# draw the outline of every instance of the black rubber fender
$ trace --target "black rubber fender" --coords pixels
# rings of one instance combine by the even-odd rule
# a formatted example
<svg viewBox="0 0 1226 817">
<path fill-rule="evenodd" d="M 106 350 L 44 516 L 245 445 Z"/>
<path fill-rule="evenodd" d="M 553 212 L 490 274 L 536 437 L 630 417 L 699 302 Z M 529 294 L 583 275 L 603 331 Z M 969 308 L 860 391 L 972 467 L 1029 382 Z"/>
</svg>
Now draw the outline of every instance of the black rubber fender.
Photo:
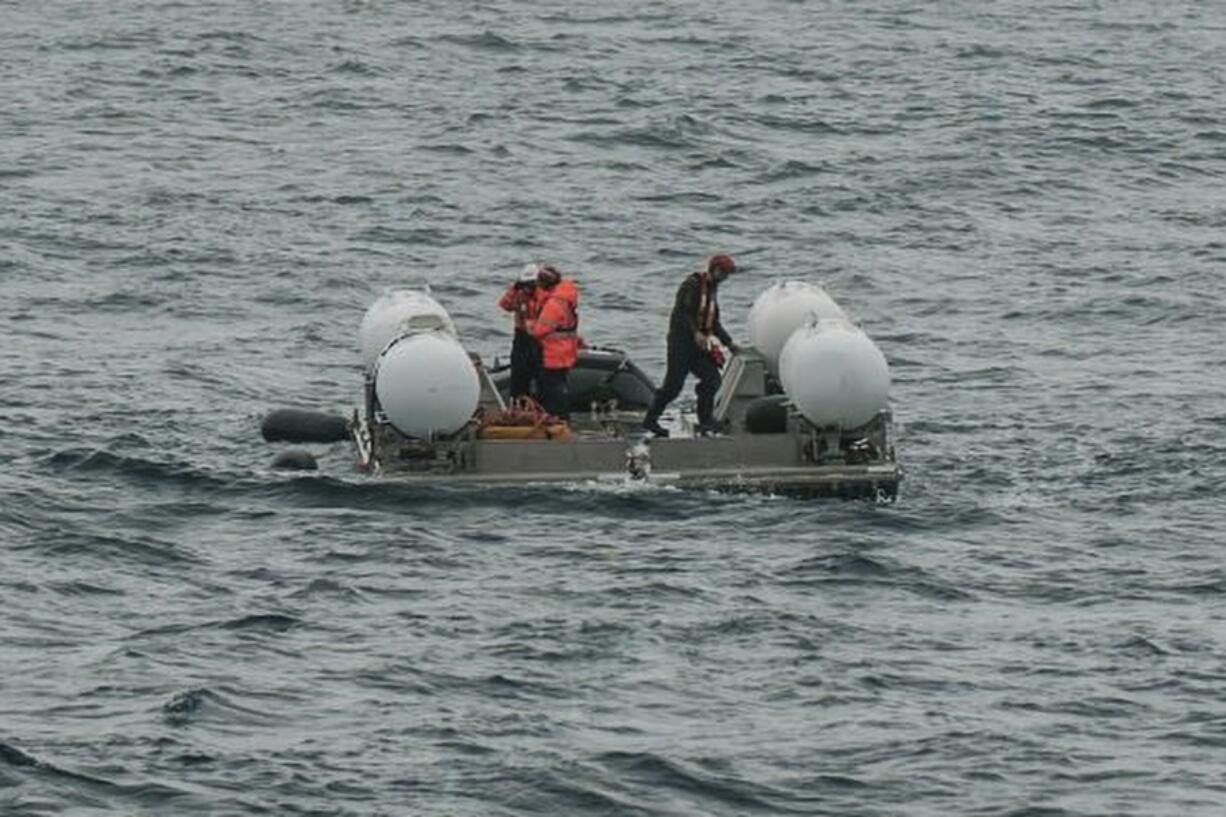
<svg viewBox="0 0 1226 817">
<path fill-rule="evenodd" d="M 746 408 L 744 423 L 746 431 L 756 434 L 783 433 L 787 431 L 788 411 L 788 398 L 784 393 L 757 398 Z"/>
<path fill-rule="evenodd" d="M 312 471 L 318 470 L 318 464 L 315 456 L 309 452 L 301 450 L 288 450 L 278 454 L 271 464 L 274 469 L 285 470 Z"/>
<path fill-rule="evenodd" d="M 328 443 L 344 441 L 350 438 L 349 422 L 342 416 L 292 408 L 282 408 L 270 412 L 263 420 L 261 430 L 263 438 L 268 442 L 283 441 L 301 443 L 309 442 Z"/>
</svg>

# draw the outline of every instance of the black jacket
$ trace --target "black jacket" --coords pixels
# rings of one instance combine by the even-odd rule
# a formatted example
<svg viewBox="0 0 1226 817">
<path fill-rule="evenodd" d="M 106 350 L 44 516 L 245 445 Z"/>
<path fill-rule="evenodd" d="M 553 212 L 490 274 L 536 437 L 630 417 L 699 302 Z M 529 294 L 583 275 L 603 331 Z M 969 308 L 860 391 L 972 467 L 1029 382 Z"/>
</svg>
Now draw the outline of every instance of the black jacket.
<svg viewBox="0 0 1226 817">
<path fill-rule="evenodd" d="M 670 344 L 684 342 L 695 343 L 694 337 L 699 327 L 699 312 L 701 296 L 701 273 L 697 272 L 688 276 L 678 288 L 673 309 L 670 318 L 668 337 Z M 733 341 L 721 324 L 719 307 L 717 298 L 718 284 L 712 279 L 709 292 L 714 305 L 713 334 L 726 346 L 730 346 Z"/>
</svg>

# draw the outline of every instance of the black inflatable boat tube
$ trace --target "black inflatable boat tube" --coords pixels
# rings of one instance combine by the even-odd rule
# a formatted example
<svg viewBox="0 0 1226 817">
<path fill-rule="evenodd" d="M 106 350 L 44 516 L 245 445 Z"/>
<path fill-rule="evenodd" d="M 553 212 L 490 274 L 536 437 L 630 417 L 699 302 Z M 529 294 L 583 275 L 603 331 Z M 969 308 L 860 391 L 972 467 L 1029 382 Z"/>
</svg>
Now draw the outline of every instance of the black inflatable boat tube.
<svg viewBox="0 0 1226 817">
<path fill-rule="evenodd" d="M 301 443 L 310 442 L 329 443 L 347 440 L 350 436 L 348 421 L 342 416 L 298 409 L 284 408 L 272 411 L 262 421 L 261 431 L 263 438 L 268 442 L 281 441 Z"/>
</svg>

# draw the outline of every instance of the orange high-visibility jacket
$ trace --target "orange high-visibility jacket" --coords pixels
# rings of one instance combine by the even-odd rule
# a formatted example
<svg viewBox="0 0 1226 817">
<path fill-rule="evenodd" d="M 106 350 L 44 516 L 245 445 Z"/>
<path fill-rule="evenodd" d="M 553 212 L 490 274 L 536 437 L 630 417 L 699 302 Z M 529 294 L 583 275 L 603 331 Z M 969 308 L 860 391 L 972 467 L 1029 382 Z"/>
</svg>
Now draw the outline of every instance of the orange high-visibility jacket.
<svg viewBox="0 0 1226 817">
<path fill-rule="evenodd" d="M 564 279 L 551 289 L 538 288 L 539 312 L 535 319 L 530 319 L 527 324 L 528 331 L 541 343 L 543 368 L 549 370 L 572 368 L 576 364 L 579 346 L 578 325 L 578 290 L 573 280 Z"/>
<path fill-rule="evenodd" d="M 514 329 L 527 331 L 528 322 L 536 318 L 540 307 L 540 294 L 537 287 L 520 288 L 512 284 L 502 296 L 498 304 L 502 310 L 514 313 Z"/>
</svg>

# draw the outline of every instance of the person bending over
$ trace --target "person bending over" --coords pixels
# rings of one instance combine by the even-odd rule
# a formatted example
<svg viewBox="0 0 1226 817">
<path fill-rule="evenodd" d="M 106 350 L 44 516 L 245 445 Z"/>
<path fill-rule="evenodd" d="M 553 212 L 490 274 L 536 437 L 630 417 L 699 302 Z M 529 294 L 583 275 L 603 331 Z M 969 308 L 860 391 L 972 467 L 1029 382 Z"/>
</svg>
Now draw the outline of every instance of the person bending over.
<svg viewBox="0 0 1226 817">
<path fill-rule="evenodd" d="M 689 372 L 699 377 L 696 385 L 698 432 L 705 434 L 714 431 L 714 398 L 721 382 L 719 366 L 713 356 L 720 353 L 713 340 L 718 339 L 733 353 L 739 350 L 721 324 L 717 295 L 719 285 L 737 270 L 731 256 L 719 253 L 709 259 L 705 270 L 693 273 L 686 277 L 678 289 L 670 317 L 667 341 L 667 367 L 665 377 L 643 421 L 643 428 L 657 436 L 667 437 L 669 432 L 658 423 L 663 410 L 679 395 Z"/>
</svg>

